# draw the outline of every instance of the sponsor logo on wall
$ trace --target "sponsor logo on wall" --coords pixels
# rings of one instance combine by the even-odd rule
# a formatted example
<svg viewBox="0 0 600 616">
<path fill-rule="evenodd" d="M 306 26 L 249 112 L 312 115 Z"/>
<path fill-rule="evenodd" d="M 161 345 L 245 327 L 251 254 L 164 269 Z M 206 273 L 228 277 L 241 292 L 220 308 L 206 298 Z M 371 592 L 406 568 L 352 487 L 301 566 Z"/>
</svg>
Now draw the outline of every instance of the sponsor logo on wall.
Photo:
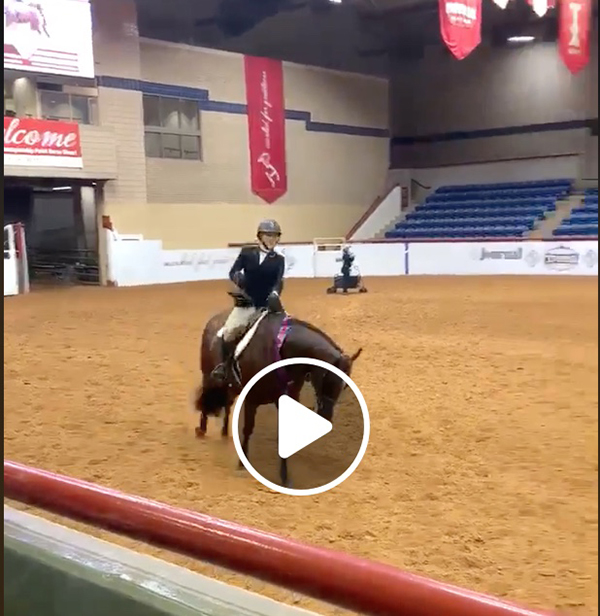
<svg viewBox="0 0 600 616">
<path fill-rule="evenodd" d="M 509 250 L 494 250 L 490 249 L 482 248 L 479 254 L 479 261 L 492 260 L 521 260 L 523 257 L 523 249 L 519 247 L 520 248 Z"/>
<path fill-rule="evenodd" d="M 585 253 L 583 257 L 583 261 L 586 266 L 590 269 L 597 265 L 598 261 L 598 252 L 591 249 Z"/>
<path fill-rule="evenodd" d="M 579 264 L 580 258 L 579 252 L 567 246 L 560 246 L 546 251 L 544 255 L 544 265 L 549 269 L 556 271 L 568 271 L 575 268 Z"/>
<path fill-rule="evenodd" d="M 478 261 L 524 261 L 529 267 L 534 268 L 541 264 L 547 269 L 554 271 L 566 272 L 574 269 L 583 264 L 590 269 L 596 266 L 598 262 L 598 252 L 591 249 L 582 254 L 568 246 L 562 245 L 543 252 L 535 250 L 525 250 L 521 247 L 502 250 L 482 247 L 472 252 L 472 258 Z"/>
<path fill-rule="evenodd" d="M 166 267 L 185 267 L 190 268 L 194 271 L 198 271 L 202 269 L 206 269 L 213 270 L 221 268 L 230 268 L 233 262 L 232 256 L 216 255 L 208 251 L 192 251 L 190 252 L 183 252 L 177 259 L 164 260 L 163 265 Z"/>
</svg>

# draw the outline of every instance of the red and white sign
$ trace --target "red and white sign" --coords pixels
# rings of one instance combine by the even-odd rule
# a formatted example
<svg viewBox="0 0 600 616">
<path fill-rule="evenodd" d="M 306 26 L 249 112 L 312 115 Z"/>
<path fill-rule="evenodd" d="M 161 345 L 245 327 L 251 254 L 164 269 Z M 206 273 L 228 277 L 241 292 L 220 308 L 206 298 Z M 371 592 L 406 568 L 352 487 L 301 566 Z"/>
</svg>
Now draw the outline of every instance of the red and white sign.
<svg viewBox="0 0 600 616">
<path fill-rule="evenodd" d="M 555 8 L 555 0 L 528 0 L 528 2 L 531 6 L 533 10 L 539 17 L 543 17 L 549 9 Z"/>
<path fill-rule="evenodd" d="M 32 72 L 93 78 L 95 73 L 93 56 L 91 8 L 89 0 L 4 0 L 4 68 Z"/>
<path fill-rule="evenodd" d="M 481 42 L 482 8 L 482 0 L 439 0 L 439 9 L 441 36 L 444 42 L 451 52 L 457 59 L 461 60 L 467 57 Z"/>
<path fill-rule="evenodd" d="M 4 165 L 39 167 L 83 168 L 80 138 L 79 126 L 75 123 L 26 118 L 10 118 L 4 117 Z"/>
<path fill-rule="evenodd" d="M 564 63 L 571 73 L 575 74 L 584 68 L 590 60 L 590 35 L 592 24 L 592 0 L 560 0 L 559 15 L 559 53 Z"/>
<path fill-rule="evenodd" d="M 245 55 L 244 60 L 248 120 L 251 185 L 252 192 L 268 203 L 273 203 L 287 192 L 286 148 L 285 141 L 285 110 L 283 84 L 283 68 L 282 61 Z"/>
</svg>

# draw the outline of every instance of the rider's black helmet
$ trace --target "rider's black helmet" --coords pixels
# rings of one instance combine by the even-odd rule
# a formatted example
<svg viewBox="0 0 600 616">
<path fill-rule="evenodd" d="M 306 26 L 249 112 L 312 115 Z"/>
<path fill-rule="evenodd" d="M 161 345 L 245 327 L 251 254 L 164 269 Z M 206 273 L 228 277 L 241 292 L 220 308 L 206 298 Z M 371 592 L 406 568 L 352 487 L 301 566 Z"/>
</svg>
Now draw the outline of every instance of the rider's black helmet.
<svg viewBox="0 0 600 616">
<path fill-rule="evenodd" d="M 257 229 L 257 236 L 263 233 L 270 233 L 274 234 L 281 235 L 281 230 L 280 226 L 278 222 L 272 219 L 267 219 L 260 222 Z"/>
</svg>

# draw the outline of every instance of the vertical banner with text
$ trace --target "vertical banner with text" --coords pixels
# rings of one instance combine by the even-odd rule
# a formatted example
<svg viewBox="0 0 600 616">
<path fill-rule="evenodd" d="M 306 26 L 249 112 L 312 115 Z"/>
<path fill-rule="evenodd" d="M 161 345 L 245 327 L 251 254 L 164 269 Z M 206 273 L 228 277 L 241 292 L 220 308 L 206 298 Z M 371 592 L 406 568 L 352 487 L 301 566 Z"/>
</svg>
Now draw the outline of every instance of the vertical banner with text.
<svg viewBox="0 0 600 616">
<path fill-rule="evenodd" d="M 439 0 L 439 8 L 440 28 L 443 41 L 454 56 L 459 60 L 466 58 L 481 42 L 482 16 L 482 0 Z"/>
<path fill-rule="evenodd" d="M 285 139 L 285 109 L 283 83 L 283 66 L 281 61 L 260 57 L 244 56 L 245 80 L 248 121 L 251 188 L 252 192 L 268 203 L 273 203 L 287 192 L 286 150 Z"/>
<path fill-rule="evenodd" d="M 590 59 L 590 35 L 592 24 L 592 0 L 561 0 L 559 7 L 559 53 L 562 60 L 570 72 L 574 74 L 583 69 Z"/>
</svg>

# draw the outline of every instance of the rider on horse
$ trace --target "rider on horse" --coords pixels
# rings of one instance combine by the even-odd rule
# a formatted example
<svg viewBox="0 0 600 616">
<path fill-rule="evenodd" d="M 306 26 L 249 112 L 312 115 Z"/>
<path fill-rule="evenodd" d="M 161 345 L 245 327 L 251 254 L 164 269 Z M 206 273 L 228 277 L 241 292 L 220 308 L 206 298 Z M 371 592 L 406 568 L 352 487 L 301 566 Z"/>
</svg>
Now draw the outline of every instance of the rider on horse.
<svg viewBox="0 0 600 616">
<path fill-rule="evenodd" d="M 229 377 L 238 336 L 246 329 L 258 312 L 265 308 L 275 312 L 283 312 L 280 296 L 283 288 L 283 279 L 285 268 L 285 258 L 274 250 L 281 237 L 281 228 L 275 220 L 264 220 L 259 225 L 257 231 L 258 245 L 243 247 L 229 273 L 229 278 L 242 290 L 250 305 L 235 306 L 224 325 L 217 335 L 219 340 L 220 362 L 210 375 L 219 384 L 227 384 Z"/>
</svg>

